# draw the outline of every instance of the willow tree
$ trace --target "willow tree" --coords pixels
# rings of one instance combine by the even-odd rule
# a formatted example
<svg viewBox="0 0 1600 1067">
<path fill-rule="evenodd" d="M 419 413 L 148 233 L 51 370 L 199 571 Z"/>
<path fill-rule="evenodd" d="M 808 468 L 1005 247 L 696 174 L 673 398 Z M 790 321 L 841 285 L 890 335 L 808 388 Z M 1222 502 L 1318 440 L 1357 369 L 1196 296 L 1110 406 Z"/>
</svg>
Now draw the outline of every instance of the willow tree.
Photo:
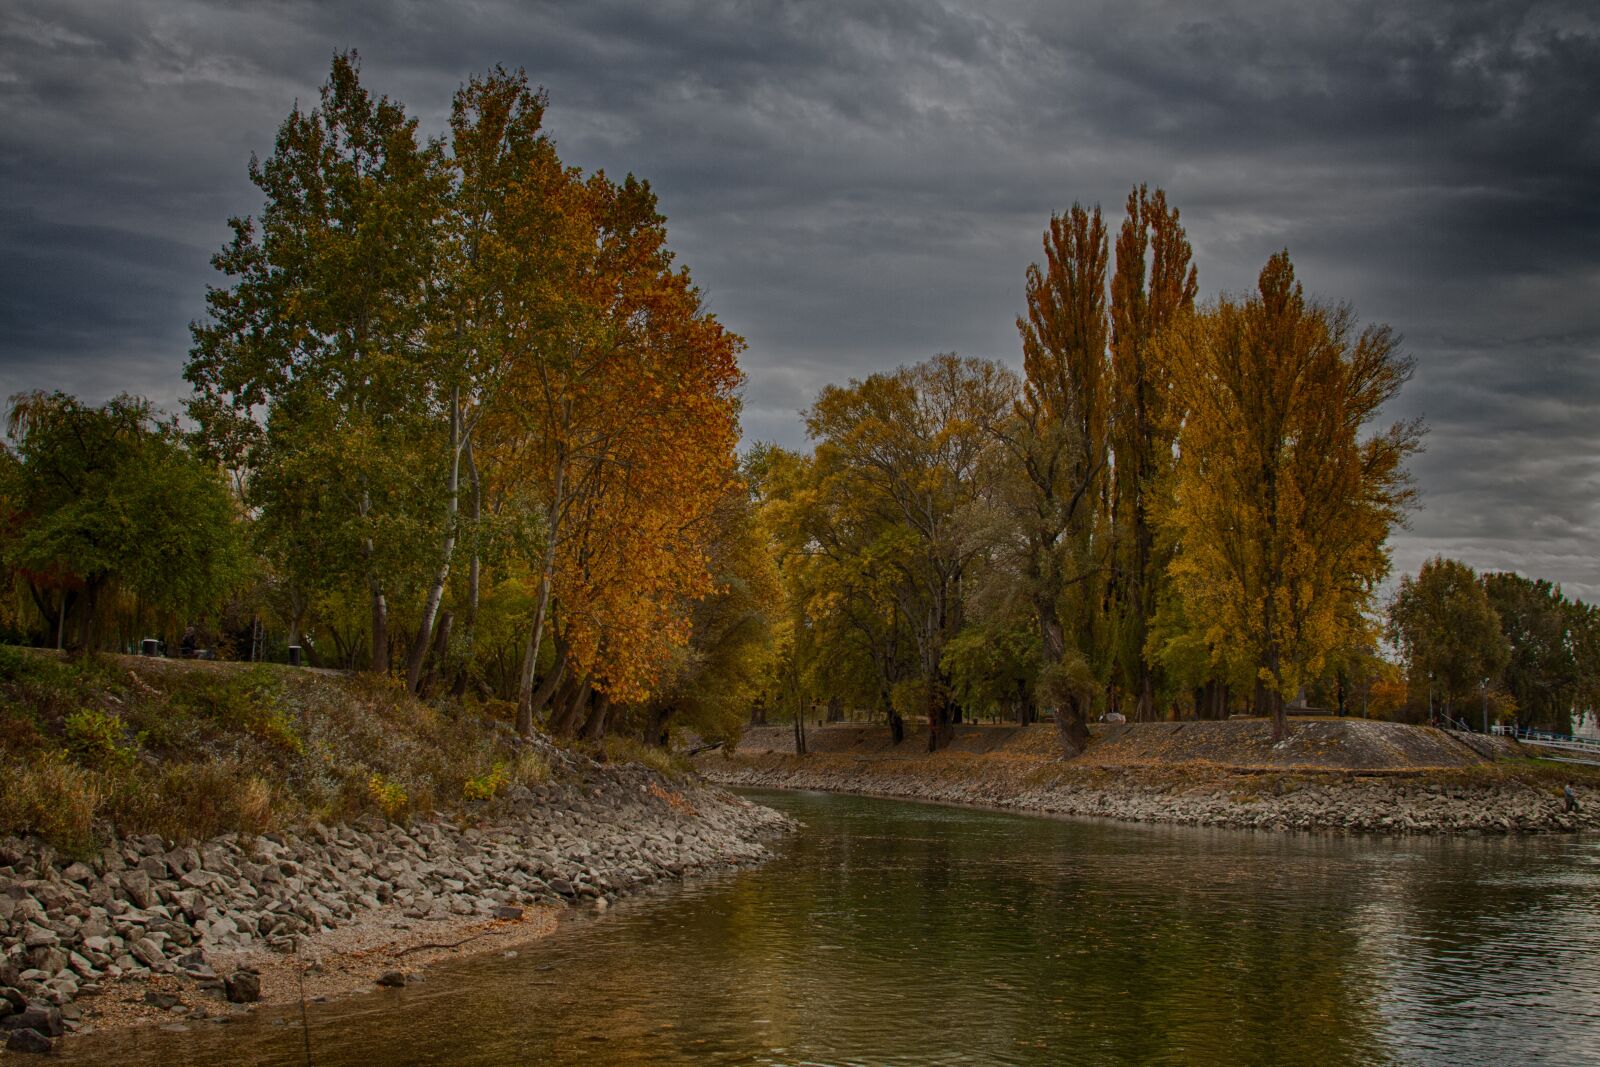
<svg viewBox="0 0 1600 1067">
<path fill-rule="evenodd" d="M 1175 420 L 1171 418 L 1172 376 L 1154 339 L 1171 322 L 1192 309 L 1197 291 L 1196 269 L 1191 265 L 1192 250 L 1175 208 L 1168 207 L 1164 191 L 1149 192 L 1143 184 L 1128 194 L 1125 217 L 1115 245 L 1116 266 L 1111 282 L 1111 388 L 1114 409 L 1112 447 L 1115 459 L 1112 507 L 1118 533 L 1115 592 L 1117 644 L 1123 681 L 1134 692 L 1136 719 L 1149 719 L 1154 707 L 1154 671 L 1145 647 L 1169 553 L 1157 548 L 1153 512 L 1173 464 Z"/>
<path fill-rule="evenodd" d="M 1026 279 L 1027 314 L 1017 320 L 1023 348 L 1025 379 L 1010 420 L 994 423 L 1000 442 L 1012 459 L 1020 494 L 1015 507 L 1024 544 L 1022 568 L 1042 644 L 1041 696 L 1055 705 L 1056 725 L 1066 748 L 1075 754 L 1088 743 L 1087 719 L 1097 684 L 1091 660 L 1097 638 L 1098 582 L 1106 555 L 1105 536 L 1097 517 L 1107 484 L 1111 406 L 1106 307 L 1107 236 L 1101 212 L 1074 205 L 1066 216 L 1053 216 L 1043 239 L 1045 264 L 1029 266 Z M 1061 612 L 1070 591 L 1072 616 L 1064 621 Z"/>
<path fill-rule="evenodd" d="M 1358 332 L 1352 310 L 1307 301 L 1286 252 L 1274 255 L 1260 273 L 1257 292 L 1241 298 L 1224 297 L 1164 336 L 1164 355 L 1187 406 L 1178 442 L 1175 501 L 1164 519 L 1180 548 L 1169 569 L 1188 618 L 1203 628 L 1207 644 L 1217 658 L 1247 664 L 1254 675 L 1258 713 L 1272 715 L 1275 739 L 1284 735 L 1284 700 L 1321 672 L 1331 651 L 1354 644 L 1375 587 L 1390 570 L 1386 538 L 1414 497 L 1403 463 L 1420 446 L 1421 424 L 1398 422 L 1371 433 L 1366 428 L 1408 380 L 1412 367 L 1387 326 L 1370 326 Z"/>
<path fill-rule="evenodd" d="M 33 591 L 42 613 L 53 616 L 58 640 L 64 640 L 68 600 L 64 595 L 59 611 L 46 612 L 45 588 L 74 590 L 80 613 L 76 647 L 87 654 L 99 647 L 95 626 L 105 595 L 118 591 L 137 598 L 141 605 L 176 614 L 195 614 L 216 608 L 239 583 L 243 572 L 236 503 L 219 473 L 193 456 L 171 424 L 157 422 L 148 401 L 122 395 L 96 407 L 65 394 L 36 392 L 13 396 L 7 426 L 12 448 L 0 450 L 0 557 Z"/>
</svg>

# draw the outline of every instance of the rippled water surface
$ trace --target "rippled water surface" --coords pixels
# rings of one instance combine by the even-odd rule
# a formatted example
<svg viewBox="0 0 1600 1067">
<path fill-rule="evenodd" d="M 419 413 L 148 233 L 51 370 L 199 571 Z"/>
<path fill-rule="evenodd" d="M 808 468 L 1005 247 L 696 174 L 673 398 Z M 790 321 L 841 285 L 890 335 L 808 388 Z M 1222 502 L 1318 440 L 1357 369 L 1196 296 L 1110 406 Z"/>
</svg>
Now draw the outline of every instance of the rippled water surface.
<svg viewBox="0 0 1600 1067">
<path fill-rule="evenodd" d="M 474 958 L 431 971 L 426 984 L 309 1008 L 312 1061 L 323 1065 L 700 1063 L 823 1064 L 1293 1063 L 1600 1064 L 1600 842 L 1593 839 L 1451 840 L 1331 838 L 1064 821 L 834 795 L 756 794 L 806 824 L 771 864 L 626 903 L 595 921 L 576 922 L 516 958 Z M 289 1064 L 306 1062 L 297 1010 L 224 1026 L 197 1023 L 193 1033 L 84 1038 L 67 1057 L 80 1063 Z"/>
</svg>

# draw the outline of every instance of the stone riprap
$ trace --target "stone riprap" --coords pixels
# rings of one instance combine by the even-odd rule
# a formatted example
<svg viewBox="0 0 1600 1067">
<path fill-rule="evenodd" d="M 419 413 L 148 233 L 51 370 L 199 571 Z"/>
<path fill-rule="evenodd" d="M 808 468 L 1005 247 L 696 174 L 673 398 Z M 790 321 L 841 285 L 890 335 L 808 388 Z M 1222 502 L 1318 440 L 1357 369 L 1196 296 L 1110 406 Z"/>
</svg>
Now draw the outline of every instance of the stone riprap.
<svg viewBox="0 0 1600 1067">
<path fill-rule="evenodd" d="M 1566 814 L 1559 789 L 1513 780 L 1474 780 L 1470 776 L 1362 775 L 1288 771 L 1242 772 L 1206 765 L 1148 768 L 1079 767 L 1058 758 L 1033 760 L 978 754 L 948 754 L 894 757 L 815 753 L 804 756 L 769 753 L 704 756 L 696 762 L 707 779 L 731 786 L 821 790 L 950 803 L 974 804 L 1058 815 L 1104 817 L 1122 820 L 1285 831 L 1486 834 L 1564 832 L 1595 828 L 1600 797 L 1581 794 L 1581 812 Z"/>
<path fill-rule="evenodd" d="M 40 1051 L 84 1018 L 80 1004 L 114 980 L 182 976 L 222 1002 L 247 1003 L 261 995 L 260 979 L 251 969 L 212 965 L 264 947 L 292 952 L 300 941 L 380 913 L 411 920 L 516 918 L 523 906 L 592 903 L 601 907 L 623 894 L 687 873 L 760 861 L 768 855 L 765 839 L 791 826 L 787 818 L 718 789 L 673 781 L 641 767 L 592 767 L 576 780 L 531 788 L 517 787 L 473 814 L 472 825 L 440 818 L 404 826 L 367 816 L 350 825 L 252 836 L 233 834 L 185 845 L 150 836 L 123 838 L 92 856 L 71 861 L 31 837 L 0 840 L 0 1026 L 15 1051 Z"/>
</svg>

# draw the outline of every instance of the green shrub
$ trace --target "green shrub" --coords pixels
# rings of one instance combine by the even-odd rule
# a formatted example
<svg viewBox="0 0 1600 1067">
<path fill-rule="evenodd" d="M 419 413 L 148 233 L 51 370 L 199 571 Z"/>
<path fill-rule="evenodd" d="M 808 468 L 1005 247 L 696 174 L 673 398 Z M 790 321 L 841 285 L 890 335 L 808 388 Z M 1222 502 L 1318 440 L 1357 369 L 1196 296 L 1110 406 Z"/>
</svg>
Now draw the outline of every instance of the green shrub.
<svg viewBox="0 0 1600 1067">
<path fill-rule="evenodd" d="M 125 745 L 126 729 L 120 717 L 94 709 L 84 708 L 69 714 L 63 723 L 67 748 L 80 763 L 103 770 L 127 769 L 134 762 L 135 752 Z"/>
<path fill-rule="evenodd" d="M 509 780 L 505 764 L 497 763 L 485 774 L 467 779 L 463 790 L 465 799 L 475 801 L 492 800 Z"/>
<path fill-rule="evenodd" d="M 389 818 L 394 819 L 406 811 L 409 799 L 405 789 L 398 783 L 390 780 L 380 773 L 374 772 L 369 776 L 367 785 L 369 797 L 378 804 Z"/>
</svg>

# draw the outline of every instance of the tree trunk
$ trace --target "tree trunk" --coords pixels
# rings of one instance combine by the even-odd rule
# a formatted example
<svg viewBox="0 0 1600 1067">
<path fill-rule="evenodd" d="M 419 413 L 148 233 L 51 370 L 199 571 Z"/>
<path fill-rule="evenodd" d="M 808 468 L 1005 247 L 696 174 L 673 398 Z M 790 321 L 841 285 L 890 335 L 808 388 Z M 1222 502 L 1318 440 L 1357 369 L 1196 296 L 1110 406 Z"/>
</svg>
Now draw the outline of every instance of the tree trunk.
<svg viewBox="0 0 1600 1067">
<path fill-rule="evenodd" d="M 950 706 L 948 701 L 938 694 L 935 686 L 930 685 L 927 703 L 927 711 L 929 730 L 927 751 L 931 753 L 939 751 L 948 744 L 952 736 Z"/>
<path fill-rule="evenodd" d="M 427 660 L 427 668 L 420 681 L 416 691 L 417 695 L 422 695 L 432 690 L 435 678 L 441 669 L 447 665 L 450 638 L 453 625 L 453 612 L 446 610 L 440 614 L 432 649 Z"/>
<path fill-rule="evenodd" d="M 591 693 L 587 675 L 580 679 L 569 673 L 568 682 L 563 685 L 565 692 L 564 699 L 557 707 L 551 718 L 551 732 L 553 736 L 572 736 L 579 722 Z"/>
<path fill-rule="evenodd" d="M 550 671 L 542 678 L 539 686 L 533 694 L 531 705 L 531 715 L 536 716 L 550 700 L 566 675 L 566 664 L 564 655 L 558 655 L 557 660 Z"/>
<path fill-rule="evenodd" d="M 1090 739 L 1090 735 L 1087 724 L 1087 701 L 1077 695 L 1071 695 L 1063 701 L 1065 706 L 1056 708 L 1055 719 L 1056 729 L 1062 745 L 1069 758 L 1080 754 L 1086 749 Z"/>
<path fill-rule="evenodd" d="M 645 744 L 664 749 L 668 749 L 670 739 L 668 723 L 673 711 L 672 706 L 656 703 L 650 708 L 643 738 Z"/>
<path fill-rule="evenodd" d="M 610 709 L 612 704 L 611 697 L 603 691 L 596 690 L 591 710 L 582 727 L 581 736 L 585 741 L 598 742 L 604 738 Z"/>
<path fill-rule="evenodd" d="M 80 600 L 81 616 L 80 614 L 79 653 L 88 657 L 94 650 L 94 624 L 97 611 L 99 589 L 101 582 L 97 580 L 88 580 L 85 584 L 84 595 Z"/>
<path fill-rule="evenodd" d="M 553 692 L 547 703 L 549 710 L 545 718 L 544 730 L 546 734 L 552 737 L 560 736 L 559 729 L 571 702 L 572 694 L 577 690 L 578 680 L 574 673 L 563 663 L 560 668 L 560 676 Z"/>
<path fill-rule="evenodd" d="M 546 512 L 546 533 L 547 539 L 539 587 L 540 591 L 533 625 L 524 654 L 519 680 L 518 699 L 517 731 L 524 736 L 531 736 L 533 678 L 551 596 L 557 546 L 557 526 L 561 512 L 564 477 L 564 457 L 559 452 L 552 496 Z"/>
<path fill-rule="evenodd" d="M 459 479 L 462 451 L 461 447 L 462 423 L 458 386 L 452 389 L 450 429 L 450 465 L 447 477 L 446 529 L 438 566 L 426 597 L 419 625 L 408 655 L 406 669 L 408 689 L 414 694 L 419 691 L 421 677 L 450 569 L 457 537 L 457 517 L 459 509 Z"/>
<path fill-rule="evenodd" d="M 478 528 L 482 512 L 481 485 L 469 436 L 464 447 L 464 456 L 472 489 L 470 514 L 471 528 L 471 552 L 469 566 L 467 604 L 463 630 L 463 654 L 453 691 L 458 699 L 465 694 L 475 655 L 475 633 L 481 593 L 481 549 Z"/>
<path fill-rule="evenodd" d="M 387 674 L 390 668 L 387 602 L 381 583 L 375 576 L 369 579 L 369 591 L 371 599 L 371 651 L 369 663 L 369 670 L 375 673 Z"/>
<path fill-rule="evenodd" d="M 305 598 L 295 589 L 291 587 L 289 597 L 290 607 L 288 624 L 287 645 L 303 645 L 302 629 L 304 617 L 308 608 Z"/>
</svg>

